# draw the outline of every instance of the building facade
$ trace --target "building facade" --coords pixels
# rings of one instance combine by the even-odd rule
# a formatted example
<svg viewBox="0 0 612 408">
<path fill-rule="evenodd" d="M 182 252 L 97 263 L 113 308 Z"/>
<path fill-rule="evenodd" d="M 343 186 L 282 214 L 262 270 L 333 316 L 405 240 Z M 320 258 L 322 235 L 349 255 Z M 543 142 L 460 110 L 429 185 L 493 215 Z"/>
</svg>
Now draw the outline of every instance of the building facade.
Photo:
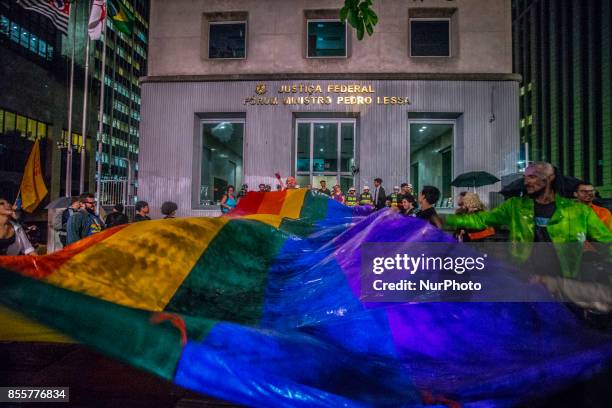
<svg viewBox="0 0 612 408">
<path fill-rule="evenodd" d="M 13 200 L 18 191 L 26 161 L 35 139 L 39 138 L 42 150 L 41 163 L 48 191 L 50 200 L 65 194 L 70 60 L 73 35 L 78 32 L 72 24 L 69 28 L 69 36 L 62 35 L 47 18 L 18 6 L 15 1 L 1 0 L 0 5 L 0 84 L 0 194 Z M 80 61 L 76 59 L 72 137 L 73 149 L 72 193 L 78 195 L 80 163 L 80 152 L 84 142 L 81 133 L 84 75 L 83 70 L 84 50 L 82 41 L 76 43 L 75 55 L 80 56 Z M 86 171 L 85 188 L 93 187 L 94 164 L 90 159 L 94 143 L 88 141 L 86 152 Z M 88 100 L 92 108 L 88 116 L 88 133 L 94 135 L 96 117 L 95 92 L 91 92 Z M 82 18 L 86 18 L 85 3 L 78 10 Z M 85 21 L 80 27 L 85 27 Z"/>
<path fill-rule="evenodd" d="M 605 198 L 612 196 L 612 5 L 611 1 L 586 0 L 582 1 L 558 0 L 513 0 L 514 71 L 522 75 L 523 81 L 520 85 L 521 140 L 528 145 L 529 159 L 550 161 L 565 174 L 591 182 Z"/>
<path fill-rule="evenodd" d="M 103 150 L 101 158 L 102 164 L 102 178 L 107 179 L 128 179 L 128 171 L 132 172 L 131 179 L 136 180 L 138 172 L 139 133 L 141 95 L 138 79 L 146 73 L 147 63 L 149 0 L 120 0 L 134 16 L 133 33 L 129 35 L 117 29 L 108 18 L 106 22 L 106 63 L 104 121 L 102 134 Z M 94 77 L 99 81 L 101 72 L 102 58 L 102 44 L 99 40 L 95 45 L 94 59 L 95 63 Z"/>
<path fill-rule="evenodd" d="M 85 191 L 95 191 L 96 164 L 97 140 L 102 45 L 99 40 L 90 46 L 90 72 L 88 79 L 87 138 L 82 137 L 82 118 L 85 76 L 86 31 L 90 1 L 72 2 L 72 12 L 67 36 L 58 31 L 47 18 L 28 10 L 9 0 L 0 0 L 0 116 L 0 194 L 14 200 L 20 184 L 27 157 L 36 138 L 40 138 L 42 151 L 41 160 L 50 201 L 65 194 L 70 75 L 70 62 L 74 45 L 75 66 L 72 120 L 72 172 L 71 195 L 79 195 L 81 151 L 86 140 Z M 129 37 L 115 29 L 111 22 L 107 20 L 108 35 L 106 64 L 102 167 L 103 178 L 127 178 L 128 167 L 132 170 L 132 179 L 137 181 L 140 108 L 140 91 L 138 79 L 146 70 L 148 31 L 148 0 L 120 0 L 135 16 L 134 35 Z"/>
<path fill-rule="evenodd" d="M 276 187 L 275 173 L 296 176 L 299 185 L 340 184 L 343 190 L 371 185 L 374 177 L 381 177 L 388 191 L 403 182 L 410 182 L 418 188 L 431 183 L 443 191 L 439 206 L 450 206 L 457 191 L 449 185 L 454 177 L 466 171 L 484 170 L 501 177 L 517 172 L 519 157 L 518 108 L 518 76 L 512 74 L 511 15 L 510 0 L 479 1 L 475 0 L 386 1 L 373 4 L 379 18 L 374 35 L 358 42 L 352 29 L 339 21 L 338 13 L 343 1 L 180 1 L 172 2 L 152 1 L 148 75 L 141 79 L 142 95 L 139 196 L 150 202 L 154 214 L 164 200 L 177 201 L 180 215 L 210 215 L 227 185 L 247 184 L 254 190 L 262 182 Z M 499 190 L 499 184 L 476 189 L 487 202 L 489 192 Z"/>
</svg>

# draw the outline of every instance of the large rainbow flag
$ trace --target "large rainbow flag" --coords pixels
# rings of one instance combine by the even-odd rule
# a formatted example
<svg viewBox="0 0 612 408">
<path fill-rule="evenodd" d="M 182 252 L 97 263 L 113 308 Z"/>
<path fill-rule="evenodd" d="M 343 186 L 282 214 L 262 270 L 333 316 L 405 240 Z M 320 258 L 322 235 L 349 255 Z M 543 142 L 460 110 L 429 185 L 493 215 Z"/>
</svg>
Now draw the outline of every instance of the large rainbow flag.
<svg viewBox="0 0 612 408">
<path fill-rule="evenodd" d="M 365 303 L 360 300 L 359 265 L 362 242 L 446 242 L 453 238 L 421 221 L 383 210 L 369 215 L 367 209 L 347 207 L 302 189 L 268 193 L 249 193 L 230 215 L 217 218 L 190 218 L 149 221 L 109 229 L 74 244 L 57 253 L 41 257 L 0 257 L 0 339 L 75 341 L 185 387 L 212 396 L 252 406 L 330 407 L 458 405 L 473 406 L 512 406 L 547 397 L 576 382 L 602 373 L 612 360 L 612 337 L 588 328 L 560 303 Z"/>
</svg>

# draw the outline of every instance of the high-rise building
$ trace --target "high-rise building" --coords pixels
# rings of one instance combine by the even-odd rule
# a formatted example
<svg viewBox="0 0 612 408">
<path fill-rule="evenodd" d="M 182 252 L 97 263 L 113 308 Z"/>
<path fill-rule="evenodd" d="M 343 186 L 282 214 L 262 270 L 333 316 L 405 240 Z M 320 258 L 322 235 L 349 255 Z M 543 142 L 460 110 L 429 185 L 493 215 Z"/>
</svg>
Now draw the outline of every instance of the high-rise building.
<svg viewBox="0 0 612 408">
<path fill-rule="evenodd" d="M 49 19 L 35 12 L 25 9 L 12 0 L 0 0 L 0 195 L 13 200 L 18 191 L 26 160 L 35 139 L 39 137 L 42 152 L 41 162 L 50 200 L 65 194 L 69 90 L 70 82 L 70 60 L 72 44 L 75 44 L 75 70 L 72 123 L 72 141 L 74 146 L 72 165 L 72 194 L 79 194 L 80 149 L 83 144 L 82 131 L 82 112 L 84 80 L 84 40 L 88 5 L 84 2 L 74 3 L 74 10 L 80 24 L 69 26 L 68 37 L 56 29 Z M 96 123 L 96 90 L 89 93 L 88 126 L 88 135 L 95 134 Z M 87 144 L 85 189 L 93 189 L 94 163 L 88 159 L 95 144 L 89 140 Z"/>
<path fill-rule="evenodd" d="M 605 196 L 612 196 L 612 2 L 607 0 L 512 0 L 513 22 L 513 56 L 514 72 L 521 74 L 523 79 L 520 88 L 520 116 L 521 140 L 528 145 L 528 160 L 550 161 L 565 174 L 589 181 Z"/>
<path fill-rule="evenodd" d="M 149 1 L 145 0 L 119 0 L 134 16 L 134 22 L 131 36 L 117 29 L 109 18 L 106 22 L 106 63 L 104 121 L 102 139 L 103 143 L 102 164 L 102 179 L 117 178 L 127 178 L 131 169 L 134 180 L 137 176 L 138 167 L 140 108 L 141 100 L 138 79 L 146 73 L 147 56 Z M 94 77 L 100 81 L 102 53 L 102 42 L 98 41 L 95 48 L 95 70 Z"/>
<path fill-rule="evenodd" d="M 65 195 L 70 77 L 70 62 L 74 45 L 75 68 L 72 119 L 72 176 L 71 195 L 78 195 L 81 159 L 83 94 L 85 79 L 84 73 L 87 24 L 91 2 L 87 0 L 73 0 L 68 35 L 64 35 L 54 27 L 50 20 L 35 12 L 25 9 L 12 0 L 0 0 L 0 194 L 12 200 L 17 193 L 27 156 L 36 137 L 41 138 L 43 172 L 50 192 L 49 200 Z M 107 46 L 102 166 L 103 179 L 116 178 L 127 180 L 128 169 L 132 169 L 131 180 L 137 180 L 140 100 L 138 78 L 146 72 L 149 2 L 145 0 L 118 0 L 134 15 L 133 34 L 127 35 L 117 30 L 111 21 L 107 19 Z M 96 162 L 90 158 L 96 157 L 101 63 L 102 41 L 90 43 L 90 60 L 88 84 L 85 191 L 95 191 Z"/>
</svg>

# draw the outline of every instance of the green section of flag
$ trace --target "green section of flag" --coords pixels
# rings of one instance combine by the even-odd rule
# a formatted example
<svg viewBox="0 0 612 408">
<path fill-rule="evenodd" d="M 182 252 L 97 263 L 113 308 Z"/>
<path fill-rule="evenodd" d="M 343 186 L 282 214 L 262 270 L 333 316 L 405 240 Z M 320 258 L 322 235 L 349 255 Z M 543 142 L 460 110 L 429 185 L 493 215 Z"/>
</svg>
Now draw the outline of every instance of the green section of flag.
<svg viewBox="0 0 612 408">
<path fill-rule="evenodd" d="M 122 32 L 127 35 L 131 35 L 134 29 L 134 24 L 135 18 L 133 13 L 129 10 L 125 6 L 120 0 L 108 0 L 107 5 L 107 12 L 109 17 L 113 23 L 114 27 L 118 30 Z"/>
<path fill-rule="evenodd" d="M 154 313 L 121 306 L 93 297 L 71 291 L 0 269 L 0 303 L 8 307 L 66 334 L 70 337 L 110 356 L 153 373 L 165 379 L 172 380 L 182 349 L 181 331 L 168 320 L 154 325 L 150 320 Z M 205 337 L 214 325 L 213 321 L 198 318 L 177 316 L 185 321 L 188 337 L 195 340 L 200 340 Z"/>
<path fill-rule="evenodd" d="M 327 196 L 306 192 L 299 219 L 292 219 L 284 218 L 279 229 L 289 233 L 304 237 L 314 232 L 316 222 L 326 218 L 329 205 Z"/>
<path fill-rule="evenodd" d="M 228 222 L 209 245 L 183 283 L 165 308 L 166 311 L 175 312 L 242 324 L 257 324 L 262 314 L 269 267 L 276 257 L 287 237 L 286 234 L 271 226 L 254 220 L 234 219 Z"/>
</svg>

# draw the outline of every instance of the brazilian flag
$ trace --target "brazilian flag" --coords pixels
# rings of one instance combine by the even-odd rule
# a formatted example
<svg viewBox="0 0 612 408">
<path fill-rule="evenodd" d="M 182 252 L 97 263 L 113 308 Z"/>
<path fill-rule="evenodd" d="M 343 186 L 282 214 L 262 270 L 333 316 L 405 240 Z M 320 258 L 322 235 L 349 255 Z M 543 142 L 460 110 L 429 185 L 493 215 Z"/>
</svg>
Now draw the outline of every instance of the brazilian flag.
<svg viewBox="0 0 612 408">
<path fill-rule="evenodd" d="M 131 35 L 133 31 L 134 27 L 134 22 L 135 18 L 133 13 L 119 0 L 108 0 L 107 4 L 108 6 L 108 15 L 113 23 L 115 28 L 120 31 L 127 35 Z"/>
</svg>

